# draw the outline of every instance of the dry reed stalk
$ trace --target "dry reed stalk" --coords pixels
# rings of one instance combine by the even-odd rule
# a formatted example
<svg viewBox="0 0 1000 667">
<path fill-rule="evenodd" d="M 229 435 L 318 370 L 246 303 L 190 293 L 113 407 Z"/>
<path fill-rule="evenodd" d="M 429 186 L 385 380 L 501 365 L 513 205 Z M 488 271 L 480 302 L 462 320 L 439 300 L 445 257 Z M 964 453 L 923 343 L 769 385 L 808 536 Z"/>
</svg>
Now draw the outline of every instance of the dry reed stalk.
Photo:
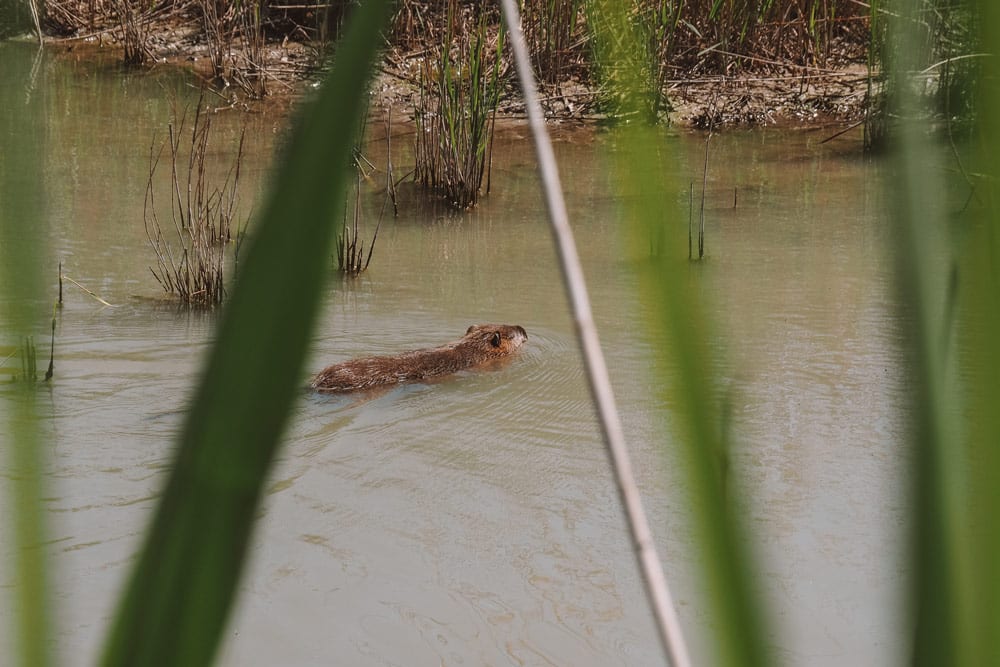
<svg viewBox="0 0 1000 667">
<path fill-rule="evenodd" d="M 535 144 L 547 207 L 565 284 L 585 362 L 589 385 L 597 408 L 598 418 L 635 549 L 635 553 L 665 652 L 673 667 L 688 667 L 691 663 L 675 608 L 662 570 L 634 476 L 605 361 L 602 354 L 581 265 L 569 223 L 556 163 L 543 118 L 514 0 L 501 0 L 502 11 L 509 31 L 515 63 Z"/>
<path fill-rule="evenodd" d="M 707 186 L 707 177 L 708 169 L 710 140 L 713 133 L 711 127 L 705 141 L 705 150 L 700 208 L 700 216 L 698 236 L 698 260 L 703 259 L 704 255 L 705 214 L 705 202 Z"/>
<path fill-rule="evenodd" d="M 226 81 L 231 58 L 231 50 L 234 31 L 234 16 L 236 5 L 231 5 L 220 14 L 219 9 L 220 0 L 200 0 L 199 4 L 202 12 L 204 34 L 208 47 L 209 57 L 214 76 L 222 81 Z"/>
<path fill-rule="evenodd" d="M 265 42 L 261 13 L 262 9 L 260 3 L 244 3 L 239 12 L 239 25 L 243 50 L 242 55 L 233 61 L 240 66 L 234 68 L 233 78 L 244 92 L 253 99 L 262 99 L 268 94 Z"/>
<path fill-rule="evenodd" d="M 39 9 L 37 5 L 37 0 L 28 0 L 28 4 L 37 38 L 40 46 L 44 44 L 43 32 L 41 26 L 41 22 Z"/>
<path fill-rule="evenodd" d="M 693 259 L 692 239 L 693 237 L 693 179 L 689 185 L 689 209 L 688 232 L 688 258 L 689 260 Z"/>
<path fill-rule="evenodd" d="M 45 382 L 51 380 L 54 374 L 54 343 L 56 327 L 56 319 L 55 308 L 54 306 L 51 322 L 50 354 L 50 359 L 48 367 L 44 377 Z"/>
<path fill-rule="evenodd" d="M 202 27 L 214 76 L 225 85 L 236 85 L 244 94 L 253 99 L 261 99 L 267 95 L 267 71 L 263 13 L 265 9 L 260 1 L 232 3 L 221 0 L 199 0 L 202 18 Z"/>
<path fill-rule="evenodd" d="M 153 57 L 148 41 L 150 36 L 150 12 L 144 11 L 141 5 L 141 0 L 113 0 L 124 50 L 124 63 L 132 65 L 141 65 Z"/>
<path fill-rule="evenodd" d="M 399 2 L 388 31 L 389 41 L 396 47 L 402 50 L 408 50 L 420 48 L 429 43 L 434 43 L 440 40 L 440 30 L 438 26 L 444 25 L 440 15 L 444 5 L 438 2 L 423 2 L 416 0 L 404 0 Z"/>
<path fill-rule="evenodd" d="M 103 305 L 110 307 L 115 307 L 114 305 L 108 302 L 92 291 L 70 277 L 61 273 L 60 280 L 64 279 L 68 281 Z M 60 304 L 61 302 L 62 294 L 61 283 L 60 284 Z"/>
<path fill-rule="evenodd" d="M 83 3 L 76 0 L 50 0 L 44 4 L 43 22 L 45 27 L 51 34 L 62 35 L 69 35 L 83 29 L 91 23 L 91 19 L 96 16 L 97 12 L 87 12 L 87 8 Z"/>
<path fill-rule="evenodd" d="M 392 202 L 394 216 L 398 216 L 398 198 L 391 154 L 391 132 L 392 128 L 391 121 L 391 106 L 388 106 L 386 111 L 385 122 L 386 150 L 387 159 L 386 182 L 386 188 L 387 198 Z"/>
</svg>

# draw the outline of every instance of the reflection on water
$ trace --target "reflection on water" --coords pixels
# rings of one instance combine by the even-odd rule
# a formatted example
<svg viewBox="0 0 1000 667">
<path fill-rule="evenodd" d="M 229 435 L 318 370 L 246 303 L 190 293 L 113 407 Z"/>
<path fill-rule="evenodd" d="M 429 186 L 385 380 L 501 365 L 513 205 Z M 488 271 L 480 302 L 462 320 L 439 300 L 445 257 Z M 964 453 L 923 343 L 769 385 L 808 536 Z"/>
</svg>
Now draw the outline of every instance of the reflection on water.
<svg viewBox="0 0 1000 667">
<path fill-rule="evenodd" d="M 496 150 L 492 193 L 472 214 L 456 215 L 415 203 L 416 193 L 404 191 L 401 216 L 383 225 L 370 271 L 354 282 L 331 282 L 309 369 L 357 356 L 392 353 L 453 341 L 472 323 L 501 321 L 525 326 L 530 340 L 514 363 L 490 373 L 463 373 L 449 381 L 401 388 L 364 399 L 303 394 L 270 484 L 239 602 L 221 656 L 223 664 L 486 665 L 648 665 L 661 661 L 587 393 L 526 142 L 512 131 Z M 779 663 L 793 665 L 902 663 L 907 645 L 901 599 L 904 580 L 899 371 L 877 166 L 855 160 L 858 138 L 821 145 L 822 132 L 758 132 L 715 136 L 707 201 L 708 257 L 689 274 L 718 323 L 722 386 L 731 416 L 734 487 L 750 499 L 748 525 L 759 561 L 759 586 L 776 619 L 771 645 Z M 52 267 L 62 260 L 67 273 L 118 306 L 107 308 L 72 290 L 59 320 L 56 381 L 47 397 L 52 522 L 60 653 L 93 656 L 171 456 L 171 443 L 216 317 L 159 306 L 141 219 L 150 143 L 168 119 L 164 89 L 184 91 L 184 83 L 164 73 L 124 75 L 49 58 L 41 68 L 51 126 L 45 157 Z M 669 425 L 670 403 L 654 387 L 633 266 L 641 262 L 619 247 L 616 201 L 627 194 L 594 157 L 612 141 L 598 132 L 569 132 L 556 143 L 598 323 L 661 555 L 699 662 L 710 663 L 704 595 L 694 578 L 698 561 Z M 248 121 L 245 205 L 262 190 L 280 119 L 219 113 L 220 152 Z M 679 183 L 700 175 L 703 137 L 669 132 L 663 144 Z M 3 604 L 0 645 L 8 646 L 10 604 Z M 401 136 L 397 171 L 411 159 Z M 682 185 L 674 199 L 687 205 Z"/>
</svg>

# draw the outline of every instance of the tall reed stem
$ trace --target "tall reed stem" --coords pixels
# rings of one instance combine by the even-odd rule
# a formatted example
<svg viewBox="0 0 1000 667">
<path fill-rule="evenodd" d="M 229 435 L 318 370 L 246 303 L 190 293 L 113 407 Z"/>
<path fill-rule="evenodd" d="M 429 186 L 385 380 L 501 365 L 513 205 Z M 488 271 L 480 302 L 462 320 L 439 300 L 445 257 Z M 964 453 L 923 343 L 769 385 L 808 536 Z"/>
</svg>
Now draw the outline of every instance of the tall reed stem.
<svg viewBox="0 0 1000 667">
<path fill-rule="evenodd" d="M 562 272 L 584 358 L 589 386 L 597 408 L 598 416 L 618 490 L 625 512 L 628 528 L 636 546 L 636 556 L 664 649 L 672 665 L 676 667 L 686 667 L 691 664 L 677 614 L 662 570 L 634 476 L 605 361 L 602 354 L 591 310 L 582 268 L 569 222 L 554 155 L 537 97 L 535 84 L 516 6 L 512 0 L 501 0 L 502 11 L 508 28 L 515 63 L 535 144 L 548 212 Z"/>
</svg>

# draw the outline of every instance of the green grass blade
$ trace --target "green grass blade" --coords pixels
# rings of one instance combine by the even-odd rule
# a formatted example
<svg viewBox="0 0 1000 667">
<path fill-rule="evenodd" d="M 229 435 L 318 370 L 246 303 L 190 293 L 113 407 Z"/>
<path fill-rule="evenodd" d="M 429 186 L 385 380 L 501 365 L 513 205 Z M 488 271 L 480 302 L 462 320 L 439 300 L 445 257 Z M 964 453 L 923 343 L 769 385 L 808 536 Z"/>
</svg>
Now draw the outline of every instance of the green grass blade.
<svg viewBox="0 0 1000 667">
<path fill-rule="evenodd" d="M 722 425 L 724 421 L 715 382 L 710 341 L 715 340 L 698 298 L 706 293 L 699 285 L 703 266 L 687 261 L 686 216 L 681 216 L 668 195 L 686 187 L 666 176 L 657 147 L 664 144 L 664 136 L 655 128 L 636 126 L 621 129 L 617 182 L 630 184 L 635 194 L 627 198 L 623 219 L 630 221 L 634 252 L 648 254 L 651 239 L 660 239 L 659 250 L 640 271 L 642 296 L 650 306 L 648 313 L 657 370 L 666 403 L 673 406 L 672 419 L 681 459 L 674 463 L 684 468 L 704 579 L 710 596 L 706 606 L 720 665 L 768 665 L 765 647 L 766 625 L 760 603 L 751 588 L 751 570 L 738 516 L 739 506 L 727 505 L 725 483 L 728 456 Z"/>
<path fill-rule="evenodd" d="M 948 416 L 955 406 L 945 389 L 945 373 L 941 334 L 943 323 L 935 295 L 943 292 L 944 274 L 935 264 L 934 255 L 942 221 L 930 212 L 934 210 L 933 193 L 938 192 L 925 166 L 933 159 L 915 128 L 900 131 L 901 149 L 895 161 L 900 171 L 900 188 L 896 195 L 896 243 L 897 283 L 900 293 L 901 319 L 908 323 L 910 335 L 906 342 L 907 386 L 911 387 L 910 436 L 915 455 L 913 498 L 915 525 L 914 562 L 917 571 L 915 600 L 917 621 L 915 652 L 917 664 L 966 664 L 960 661 L 953 662 L 955 645 L 954 632 L 962 623 L 953 595 L 957 589 L 956 575 L 965 568 L 960 564 L 963 559 L 954 550 L 962 542 L 948 532 L 955 515 L 954 484 L 944 483 L 955 469 L 956 462 L 946 450 L 954 441 L 948 437 Z"/>
<path fill-rule="evenodd" d="M 33 78 L 38 74 L 29 53 L 0 44 L 0 109 L 6 110 L 0 114 L 0 291 L 0 320 L 5 334 L 21 339 L 49 322 L 41 290 L 41 265 L 46 237 L 42 164 L 39 159 L 45 152 L 44 105 L 39 101 L 40 89 Z M 4 466 L 5 502 L 14 509 L 11 542 L 14 546 L 14 613 L 18 663 L 33 667 L 51 664 L 49 597 L 46 544 L 46 516 L 42 509 L 44 459 L 35 400 L 40 388 L 27 381 L 3 392 L 9 423 L 0 423 L 3 445 L 0 457 Z"/>
<path fill-rule="evenodd" d="M 914 599 L 916 622 L 914 645 L 915 664 L 968 664 L 959 655 L 956 633 L 964 624 L 961 605 L 955 597 L 960 588 L 957 576 L 967 570 L 961 548 L 963 540 L 949 531 L 955 528 L 958 484 L 946 481 L 959 471 L 956 446 L 954 425 L 948 419 L 957 407 L 951 393 L 946 390 L 945 348 L 943 335 L 946 325 L 940 294 L 945 294 L 946 270 L 936 256 L 947 241 L 939 200 L 942 194 L 936 173 L 928 168 L 937 158 L 915 116 L 915 102 L 907 98 L 907 81 L 908 47 L 897 44 L 896 90 L 900 91 L 900 125 L 895 129 L 897 144 L 893 161 L 897 186 L 894 195 L 896 277 L 901 313 L 908 335 L 904 345 L 910 395 L 910 439 L 914 452 L 914 485 L 912 491 L 915 524 L 913 562 L 916 569 Z M 902 25 L 896 26 L 902 36 L 909 31 Z"/>
<path fill-rule="evenodd" d="M 294 398 L 300 388 L 302 368 L 324 278 L 337 215 L 342 205 L 357 118 L 364 107 L 368 76 L 387 11 L 387 2 L 366 2 L 356 8 L 326 83 L 299 119 L 269 202 L 252 240 L 182 433 L 176 459 L 141 555 L 121 603 L 103 655 L 103 665 L 203 665 L 212 662 L 242 568 L 261 491 Z"/>
<path fill-rule="evenodd" d="M 983 221 L 976 225 L 968 241 L 969 256 L 966 269 L 970 276 L 966 282 L 971 288 L 963 306 L 969 335 L 966 341 L 971 357 L 963 366 L 978 369 L 971 375 L 966 393 L 970 398 L 969 414 L 975 415 L 968 436 L 971 447 L 973 497 L 970 506 L 980 509 L 974 518 L 973 531 L 976 541 L 974 548 L 976 605 L 972 614 L 981 643 L 975 653 L 981 664 L 1000 664 L 1000 573 L 996 567 L 1000 551 L 1000 523 L 995 519 L 1000 513 L 1000 362 L 1000 184 L 1000 74 L 995 55 L 987 61 L 983 73 L 982 152 L 985 159 L 983 170 L 989 175 L 986 192 L 987 209 Z M 982 28 L 982 44 L 989 53 L 996 54 L 1000 49 L 1000 6 L 993 0 L 980 0 L 978 9 Z"/>
<path fill-rule="evenodd" d="M 576 325 L 587 378 L 608 457 L 642 578 L 663 649 L 673 667 L 689 667 L 691 661 L 672 597 L 655 548 L 652 535 L 634 476 L 621 422 L 593 317 L 583 271 L 570 225 L 551 142 L 546 131 L 527 46 L 521 28 L 522 23 L 513 0 L 502 0 L 501 5 L 505 23 L 510 32 L 512 52 L 534 142 L 544 197 L 568 300 Z"/>
<path fill-rule="evenodd" d="M 764 616 L 750 586 L 750 569 L 735 513 L 724 505 L 723 474 L 726 457 L 720 426 L 723 420 L 713 381 L 713 370 L 707 346 L 712 334 L 693 295 L 702 291 L 691 285 L 699 276 L 690 274 L 697 270 L 684 260 L 682 224 L 682 217 L 674 216 L 666 193 L 684 190 L 679 184 L 670 185 L 657 148 L 665 143 L 657 129 L 638 123 L 620 127 L 616 181 L 636 190 L 625 199 L 624 219 L 630 221 L 636 246 L 648 252 L 650 239 L 663 238 L 660 252 L 642 275 L 644 296 L 651 305 L 650 322 L 665 390 L 674 406 L 678 437 L 691 498 L 703 573 L 711 596 L 708 607 L 713 627 L 713 639 L 722 665 L 766 665 Z M 616 0 L 593 0 L 605 21 L 605 30 L 597 36 L 596 51 L 603 65 L 618 69 L 629 109 L 641 109 L 647 83 L 643 65 L 627 52 L 639 48 L 640 36 L 628 25 L 626 4 Z"/>
<path fill-rule="evenodd" d="M 950 213 L 941 177 L 948 168 L 924 121 L 925 114 L 909 77 L 923 65 L 919 60 L 925 4 L 913 0 L 899 5 L 893 54 L 898 125 L 893 161 L 898 188 L 895 194 L 897 284 L 908 338 L 907 353 L 912 416 L 911 437 L 915 463 L 912 489 L 915 531 L 913 542 L 914 663 L 920 665 L 1000 665 L 1000 636 L 997 631 L 1000 578 L 996 566 L 1000 545 L 1000 527 L 995 518 L 1000 508 L 1000 282 L 1000 217 L 996 187 L 1000 168 L 996 156 L 1000 131 L 995 62 L 986 62 L 981 83 L 984 105 L 979 114 L 983 179 L 977 180 L 978 200 L 959 214 Z M 1000 18 L 994 2 L 979 2 L 986 49 L 1000 47 Z"/>
</svg>

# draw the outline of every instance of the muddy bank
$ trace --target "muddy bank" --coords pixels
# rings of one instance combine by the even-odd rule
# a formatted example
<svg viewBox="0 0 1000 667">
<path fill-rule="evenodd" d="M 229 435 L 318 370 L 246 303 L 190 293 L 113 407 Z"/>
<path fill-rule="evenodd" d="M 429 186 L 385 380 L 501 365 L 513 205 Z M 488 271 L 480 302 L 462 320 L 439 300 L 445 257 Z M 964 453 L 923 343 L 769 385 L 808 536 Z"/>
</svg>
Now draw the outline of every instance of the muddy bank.
<svg viewBox="0 0 1000 667">
<path fill-rule="evenodd" d="M 298 39 L 294 30 L 277 39 L 270 34 L 254 43 L 240 36 L 248 32 L 234 29 L 224 44 L 211 39 L 202 16 L 191 4 L 178 3 L 145 17 L 143 41 L 137 46 L 121 20 L 113 21 L 111 14 L 72 35 L 46 38 L 49 47 L 72 58 L 118 59 L 123 62 L 138 57 L 144 68 L 175 67 L 188 69 L 207 84 L 218 98 L 218 105 L 249 109 L 267 108 L 277 110 L 288 108 L 316 83 L 322 73 L 319 65 L 331 49 L 326 42 Z M 827 67 L 808 67 L 776 62 L 753 72 L 742 71 L 732 76 L 712 74 L 699 67 L 674 70 L 674 77 L 663 81 L 668 108 L 665 115 L 674 124 L 698 128 L 748 127 L 780 124 L 807 125 L 848 124 L 862 118 L 867 104 L 868 72 L 856 44 L 848 43 L 838 46 Z M 420 72 L 433 51 L 424 43 L 405 40 L 386 49 L 374 81 L 372 100 L 375 107 L 391 107 L 396 118 L 411 118 L 418 100 Z M 608 119 L 600 104 L 601 92 L 575 69 L 560 83 L 541 84 L 540 95 L 547 117 L 554 122 L 594 122 Z M 497 113 L 508 118 L 524 117 L 520 96 L 511 80 L 501 97 Z"/>
<path fill-rule="evenodd" d="M 666 96 L 671 108 L 667 115 L 671 123 L 692 128 L 754 127 L 773 125 L 824 125 L 854 122 L 862 118 L 867 104 L 868 72 L 864 63 L 846 63 L 832 69 L 812 68 L 764 75 L 746 74 L 735 76 L 693 76 L 669 81 Z M 575 79 L 559 84 L 541 85 L 540 96 L 547 118 L 556 122 L 594 122 L 608 119 L 597 104 L 599 92 Z M 386 59 L 382 64 L 373 89 L 378 104 L 389 105 L 411 114 L 418 93 L 417 82 L 406 68 L 399 67 L 397 60 Z M 523 102 L 515 91 L 501 100 L 497 113 L 518 119 L 524 115 Z"/>
</svg>

